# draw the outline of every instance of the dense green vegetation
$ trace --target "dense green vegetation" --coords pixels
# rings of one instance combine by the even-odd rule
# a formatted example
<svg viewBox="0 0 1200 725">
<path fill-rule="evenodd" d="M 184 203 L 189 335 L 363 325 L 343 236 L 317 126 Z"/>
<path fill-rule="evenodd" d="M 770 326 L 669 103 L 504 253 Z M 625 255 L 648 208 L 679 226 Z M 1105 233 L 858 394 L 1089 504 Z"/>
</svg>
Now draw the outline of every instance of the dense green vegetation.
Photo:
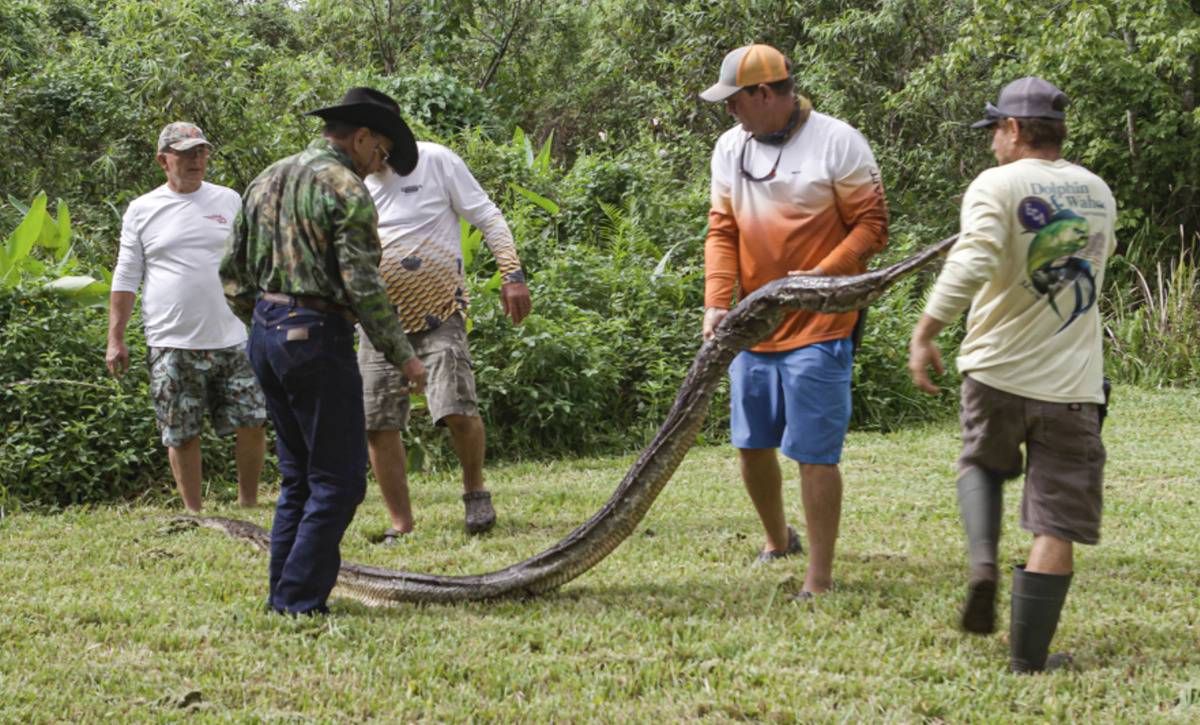
<svg viewBox="0 0 1200 725">
<path fill-rule="evenodd" d="M 1195 723 L 1200 717 L 1200 665 L 1195 554 L 1199 549 L 1196 391 L 1151 392 L 1118 388 L 1107 430 L 1109 451 L 1103 543 L 1077 553 L 1077 570 L 1055 645 L 1075 655 L 1079 670 L 1019 678 L 1006 673 L 1008 610 L 1001 606 L 997 635 L 969 638 L 954 629 L 967 574 L 953 484 L 957 432 L 950 422 L 891 433 L 852 432 L 846 449 L 846 500 L 836 573 L 838 591 L 808 607 L 785 599 L 802 581 L 803 563 L 790 559 L 762 569 L 749 566 L 762 532 L 740 484 L 735 455 L 726 446 L 694 449 L 634 534 L 604 562 L 558 592 L 524 601 L 371 609 L 333 594 L 333 618 L 290 620 L 264 612 L 266 558 L 210 529 L 168 534 L 164 523 L 172 508 L 154 505 L 78 507 L 58 515 L 23 514 L 3 520 L 0 535 L 0 721 L 9 722 L 464 722 L 776 722 Z M 482 539 L 463 535 L 456 474 L 417 477 L 412 488 L 418 527 L 401 548 L 372 545 L 387 523 L 374 486 L 346 536 L 342 551 L 347 560 L 438 573 L 474 573 L 506 565 L 557 541 L 605 501 L 631 458 L 500 464 L 490 470 L 500 516 L 496 531 Z M 1023 561 L 1029 536 L 1017 530 L 1019 483 L 1009 486 L 1000 559 L 1005 566 Z M 234 510 L 231 490 L 213 501 L 215 512 L 269 522 L 270 510 Z M 795 512 L 799 497 L 794 467 L 788 467 L 787 499 Z"/>
<path fill-rule="evenodd" d="M 163 182 L 151 155 L 158 128 L 178 118 L 199 122 L 218 146 L 209 179 L 241 190 L 269 161 L 297 150 L 318 128 L 300 112 L 335 101 L 349 84 L 369 83 L 397 96 L 421 137 L 444 141 L 460 152 L 509 217 L 531 277 L 536 313 L 518 330 L 507 326 L 487 285 L 495 269 L 485 253 L 475 262 L 473 344 L 493 458 L 632 449 L 661 419 L 698 343 L 709 150 L 730 117 L 698 99 L 728 49 L 755 40 L 773 43 L 794 58 L 799 86 L 823 110 L 857 125 L 872 143 L 882 167 L 892 212 L 892 242 L 879 264 L 954 232 L 959 196 L 972 176 L 991 163 L 986 138 L 966 128 L 1005 81 L 1031 72 L 1050 78 L 1073 98 L 1067 155 L 1108 178 L 1121 204 L 1121 257 L 1112 264 L 1106 301 L 1112 372 L 1118 379 L 1160 386 L 1200 382 L 1200 324 L 1195 257 L 1200 215 L 1200 114 L 1195 105 L 1200 16 L 1185 0 L 1079 2 L 1056 5 L 995 0 L 750 0 L 743 2 L 616 0 L 308 0 L 182 0 L 172 3 L 84 0 L 0 0 L 0 198 L 28 202 L 39 190 L 66 201 L 72 215 L 74 259 L 96 278 L 114 263 L 121 212 L 130 200 Z M 45 299 L 33 281 L 5 290 L 0 422 L 7 438 L 0 452 L 0 498 L 66 503 L 140 494 L 164 472 L 139 365 L 123 385 L 104 379 L 102 312 Z M 855 427 L 882 430 L 949 414 L 955 401 L 917 396 L 904 371 L 906 340 L 923 298 L 925 280 L 916 280 L 879 303 L 857 364 Z M 441 435 L 423 423 L 414 430 L 415 450 L 433 465 L 447 458 Z M 24 212 L 13 203 L 0 206 L 0 234 L 14 229 Z M 719 440 L 725 416 L 716 414 L 705 435 Z"/>
</svg>

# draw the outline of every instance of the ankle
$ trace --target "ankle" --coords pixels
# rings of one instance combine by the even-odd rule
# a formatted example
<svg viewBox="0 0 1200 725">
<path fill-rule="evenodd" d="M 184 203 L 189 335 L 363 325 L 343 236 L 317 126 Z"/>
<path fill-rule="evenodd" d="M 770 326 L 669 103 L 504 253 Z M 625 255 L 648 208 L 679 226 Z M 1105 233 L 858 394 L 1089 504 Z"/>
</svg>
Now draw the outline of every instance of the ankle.
<svg viewBox="0 0 1200 725">
<path fill-rule="evenodd" d="M 998 569 L 995 563 L 974 563 L 970 565 L 969 583 L 973 584 L 981 582 L 995 582 L 998 578 Z"/>
<path fill-rule="evenodd" d="M 803 590 L 817 594 L 826 592 L 833 588 L 833 581 L 831 575 L 825 576 L 806 576 Z"/>
</svg>

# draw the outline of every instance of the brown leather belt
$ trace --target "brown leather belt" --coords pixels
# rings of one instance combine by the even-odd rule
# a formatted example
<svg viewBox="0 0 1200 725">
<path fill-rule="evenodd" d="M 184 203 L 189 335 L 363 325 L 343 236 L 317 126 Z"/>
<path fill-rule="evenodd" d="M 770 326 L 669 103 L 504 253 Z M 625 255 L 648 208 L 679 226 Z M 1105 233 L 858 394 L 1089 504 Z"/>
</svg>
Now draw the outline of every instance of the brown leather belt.
<svg viewBox="0 0 1200 725">
<path fill-rule="evenodd" d="M 327 313 L 336 314 L 348 321 L 352 325 L 357 323 L 357 317 L 346 307 L 322 298 L 305 295 L 291 295 L 274 292 L 262 292 L 260 299 L 272 303 L 305 308 Z"/>
</svg>

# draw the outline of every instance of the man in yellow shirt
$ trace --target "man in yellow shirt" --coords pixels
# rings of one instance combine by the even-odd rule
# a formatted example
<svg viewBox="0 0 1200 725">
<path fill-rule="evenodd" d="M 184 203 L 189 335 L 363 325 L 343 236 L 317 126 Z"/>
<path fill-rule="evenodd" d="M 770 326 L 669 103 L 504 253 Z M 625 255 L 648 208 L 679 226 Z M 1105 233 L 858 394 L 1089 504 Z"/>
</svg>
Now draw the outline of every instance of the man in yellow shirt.
<svg viewBox="0 0 1200 725">
<path fill-rule="evenodd" d="M 993 632 L 1003 481 L 1026 473 L 1020 524 L 1034 536 L 1027 564 L 1014 567 L 1011 608 L 1010 667 L 1014 672 L 1038 671 L 1064 662 L 1063 657 L 1046 657 L 1073 574 L 1073 543 L 1094 544 L 1099 541 L 1103 468 L 1106 456 L 1100 433 L 1104 402 L 1101 324 L 1096 302 L 1108 258 L 1115 246 L 1115 201 L 1106 183 L 1090 171 L 1061 158 L 1067 96 L 1044 79 L 1029 77 L 1009 83 L 975 128 L 992 128 L 992 149 L 999 166 L 984 171 L 970 184 L 963 201 L 960 232 L 911 339 L 909 366 L 915 385 L 932 394 L 938 390 L 929 377 L 928 368 L 943 371 L 935 336 L 970 305 L 957 365 L 963 376 L 961 414 L 963 449 L 959 460 L 958 499 L 969 546 L 970 578 L 961 626 L 970 633 Z M 1026 447 L 1024 466 L 1019 445 Z"/>
</svg>

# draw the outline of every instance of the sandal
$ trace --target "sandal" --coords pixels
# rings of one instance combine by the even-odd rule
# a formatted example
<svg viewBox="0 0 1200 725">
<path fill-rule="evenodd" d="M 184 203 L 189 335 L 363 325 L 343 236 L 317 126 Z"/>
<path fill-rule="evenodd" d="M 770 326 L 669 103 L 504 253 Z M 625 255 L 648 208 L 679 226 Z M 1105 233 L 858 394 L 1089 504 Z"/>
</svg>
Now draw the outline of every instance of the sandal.
<svg viewBox="0 0 1200 725">
<path fill-rule="evenodd" d="M 796 531 L 792 526 L 788 526 L 788 545 L 786 549 L 781 551 L 760 551 L 753 563 L 756 566 L 770 563 L 776 560 L 803 553 L 803 547 Z"/>
</svg>

